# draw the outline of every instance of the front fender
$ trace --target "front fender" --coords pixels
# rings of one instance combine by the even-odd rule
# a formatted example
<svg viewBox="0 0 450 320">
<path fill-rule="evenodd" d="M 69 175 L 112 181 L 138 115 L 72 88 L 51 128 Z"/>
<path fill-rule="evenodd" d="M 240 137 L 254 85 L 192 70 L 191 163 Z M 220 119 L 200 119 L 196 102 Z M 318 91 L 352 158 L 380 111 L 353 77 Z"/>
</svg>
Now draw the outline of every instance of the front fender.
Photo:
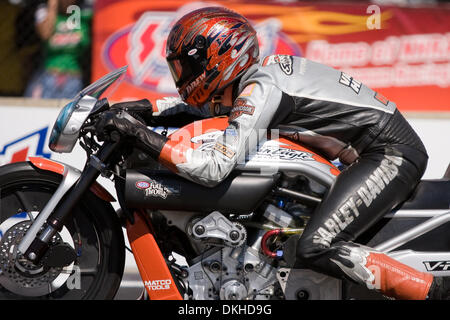
<svg viewBox="0 0 450 320">
<path fill-rule="evenodd" d="M 53 160 L 41 157 L 29 157 L 29 161 L 36 167 L 43 170 L 54 172 L 63 176 L 65 176 L 69 171 L 73 177 L 72 181 L 76 182 L 81 174 L 79 170 L 69 165 Z M 94 193 L 97 197 L 105 201 L 110 202 L 116 202 L 115 198 L 104 188 L 96 181 L 90 186 L 90 191 Z"/>
</svg>

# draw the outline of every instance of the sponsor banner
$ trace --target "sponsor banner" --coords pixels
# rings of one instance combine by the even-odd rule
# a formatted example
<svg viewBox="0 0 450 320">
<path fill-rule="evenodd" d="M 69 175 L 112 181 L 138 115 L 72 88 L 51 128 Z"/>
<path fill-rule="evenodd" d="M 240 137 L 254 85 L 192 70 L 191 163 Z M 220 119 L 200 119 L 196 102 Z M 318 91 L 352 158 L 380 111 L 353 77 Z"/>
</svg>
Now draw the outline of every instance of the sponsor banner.
<svg viewBox="0 0 450 320">
<path fill-rule="evenodd" d="M 152 100 L 165 96 L 177 96 L 176 90 L 164 57 L 166 39 L 173 23 L 184 14 L 200 7 L 216 5 L 223 5 L 246 16 L 257 30 L 262 57 L 274 54 L 299 55 L 332 66 L 342 71 L 356 83 L 363 83 L 372 88 L 388 99 L 395 102 L 401 111 L 450 111 L 450 7 L 420 8 L 409 8 L 373 5 L 366 3 L 339 4 L 323 3 L 300 4 L 263 1 L 203 1 L 191 2 L 187 1 L 97 0 L 95 4 L 93 55 L 93 78 L 97 79 L 109 71 L 124 65 L 129 65 L 125 81 L 113 98 L 117 100 L 148 98 Z M 287 68 L 284 72 L 294 72 Z"/>
</svg>

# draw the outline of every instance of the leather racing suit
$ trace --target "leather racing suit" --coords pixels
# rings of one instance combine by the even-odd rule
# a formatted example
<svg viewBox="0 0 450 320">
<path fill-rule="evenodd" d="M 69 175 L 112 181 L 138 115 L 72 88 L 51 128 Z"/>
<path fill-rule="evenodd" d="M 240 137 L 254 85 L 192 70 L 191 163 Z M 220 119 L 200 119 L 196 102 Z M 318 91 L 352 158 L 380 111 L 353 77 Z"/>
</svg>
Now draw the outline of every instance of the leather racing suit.
<svg viewBox="0 0 450 320">
<path fill-rule="evenodd" d="M 371 249 L 351 242 L 386 213 L 408 197 L 419 181 L 425 170 L 428 158 L 425 148 L 420 139 L 397 109 L 395 104 L 350 76 L 332 68 L 303 58 L 284 55 L 272 55 L 264 59 L 262 63 L 251 66 L 235 86 L 236 98 L 231 110 L 213 109 L 209 103 L 201 109 L 192 108 L 176 98 L 167 98 L 156 102 L 154 114 L 161 116 L 184 112 L 194 113 L 200 117 L 209 117 L 229 112 L 229 125 L 222 135 L 218 137 L 213 148 L 205 150 L 181 148 L 154 134 L 138 134 L 149 147 L 149 151 L 162 162 L 168 164 L 180 175 L 197 183 L 212 187 L 221 182 L 234 168 L 239 160 L 256 148 L 258 140 L 250 137 L 257 131 L 277 128 L 302 134 L 295 136 L 301 141 L 313 144 L 328 139 L 341 142 L 343 149 L 329 156 L 331 160 L 351 150 L 349 165 L 337 178 L 308 223 L 297 245 L 297 257 L 310 269 L 339 278 L 347 278 L 388 295 L 403 299 L 425 299 L 433 279 L 432 275 L 415 270 Z"/>
</svg>

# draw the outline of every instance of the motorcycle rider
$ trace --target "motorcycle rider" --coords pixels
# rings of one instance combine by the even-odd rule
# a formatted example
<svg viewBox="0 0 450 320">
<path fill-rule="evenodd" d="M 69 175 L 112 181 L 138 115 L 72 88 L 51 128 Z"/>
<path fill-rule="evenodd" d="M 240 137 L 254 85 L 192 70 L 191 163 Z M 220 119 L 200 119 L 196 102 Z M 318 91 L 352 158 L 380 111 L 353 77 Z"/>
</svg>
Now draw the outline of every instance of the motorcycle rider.
<svg viewBox="0 0 450 320">
<path fill-rule="evenodd" d="M 166 49 L 166 58 L 181 99 L 169 98 L 157 100 L 153 114 L 161 117 L 185 112 L 201 117 L 211 117 L 224 114 L 229 114 L 229 125 L 211 149 L 195 150 L 176 143 L 117 113 L 109 113 L 100 126 L 103 131 L 117 130 L 126 135 L 135 137 L 141 148 L 180 175 L 202 185 L 212 187 L 224 180 L 243 156 L 256 148 L 257 140 L 250 136 L 260 129 L 288 128 L 295 138 L 321 149 L 331 160 L 339 157 L 350 165 L 336 177 L 336 181 L 313 214 L 297 245 L 297 258 L 310 269 L 338 278 L 347 278 L 392 297 L 406 299 L 442 298 L 442 278 L 418 271 L 372 249 L 352 242 L 387 212 L 408 198 L 424 173 L 428 157 L 421 140 L 396 108 L 395 104 L 350 76 L 332 68 L 303 58 L 284 55 L 272 55 L 259 62 L 259 48 L 255 30 L 243 16 L 222 7 L 207 7 L 188 13 L 175 23 L 168 37 Z M 323 141 L 338 142 L 338 150 L 331 151 L 319 143 Z"/>
</svg>

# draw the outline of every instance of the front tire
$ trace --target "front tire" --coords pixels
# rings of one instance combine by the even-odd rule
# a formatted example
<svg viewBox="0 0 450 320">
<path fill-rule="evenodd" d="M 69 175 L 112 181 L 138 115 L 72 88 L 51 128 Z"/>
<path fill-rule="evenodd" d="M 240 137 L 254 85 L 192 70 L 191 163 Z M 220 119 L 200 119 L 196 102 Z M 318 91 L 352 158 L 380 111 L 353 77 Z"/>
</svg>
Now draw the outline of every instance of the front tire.
<svg viewBox="0 0 450 320">
<path fill-rule="evenodd" d="M 6 259 L 6 254 L 0 255 L 0 290 L 0 299 L 113 299 L 119 287 L 122 278 L 125 260 L 125 249 L 123 235 L 120 222 L 110 203 L 100 199 L 88 190 L 74 210 L 71 218 L 65 225 L 61 233 L 57 234 L 58 241 L 69 242 L 77 254 L 77 258 L 72 265 L 64 268 L 50 268 L 43 266 L 34 266 L 16 261 Z M 24 229 L 22 225 L 30 224 L 29 220 L 42 210 L 55 191 L 61 181 L 61 176 L 55 173 L 38 169 L 28 162 L 20 162 L 0 167 L 0 232 L 9 238 L 0 240 L 3 249 L 8 248 L 8 252 L 14 253 L 14 247 L 20 239 L 15 237 L 21 237 L 19 230 Z M 15 232 L 8 233 L 8 228 Z"/>
</svg>

